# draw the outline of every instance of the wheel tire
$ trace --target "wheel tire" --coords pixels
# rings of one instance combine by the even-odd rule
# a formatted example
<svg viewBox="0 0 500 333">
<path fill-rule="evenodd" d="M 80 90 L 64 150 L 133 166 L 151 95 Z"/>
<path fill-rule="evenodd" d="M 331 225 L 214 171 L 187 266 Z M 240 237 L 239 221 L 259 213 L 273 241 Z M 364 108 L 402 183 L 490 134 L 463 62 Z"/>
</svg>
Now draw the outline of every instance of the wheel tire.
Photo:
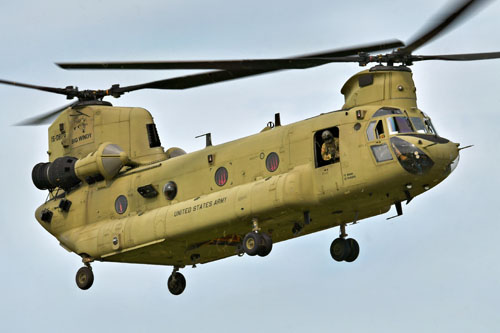
<svg viewBox="0 0 500 333">
<path fill-rule="evenodd" d="M 94 276 L 92 270 L 88 267 L 84 267 L 80 268 L 77 272 L 75 279 L 77 285 L 80 289 L 85 290 L 89 289 L 92 285 L 94 280 Z"/>
<path fill-rule="evenodd" d="M 271 252 L 273 244 L 271 236 L 265 233 L 262 233 L 260 234 L 262 239 L 261 247 L 259 250 L 258 255 L 262 257 L 264 257 L 268 255 Z"/>
<path fill-rule="evenodd" d="M 252 232 L 246 235 L 243 240 L 243 244 L 242 244 L 244 252 L 250 256 L 254 256 L 257 255 L 262 247 L 263 240 L 261 234 L 260 234 Z"/>
<path fill-rule="evenodd" d="M 346 256 L 345 261 L 348 262 L 352 262 L 356 260 L 359 255 L 360 248 L 358 242 L 354 239 L 350 238 L 346 240 L 349 244 L 350 249 L 350 253 Z"/>
<path fill-rule="evenodd" d="M 330 249 L 330 253 L 333 259 L 339 262 L 345 260 L 345 258 L 349 255 L 350 251 L 349 243 L 344 239 L 342 238 L 336 238 L 332 243 Z"/>
<path fill-rule="evenodd" d="M 186 281 L 184 276 L 180 273 L 179 272 L 175 272 L 169 277 L 167 285 L 170 292 L 174 295 L 178 295 L 182 294 L 185 289 L 186 285 Z"/>
</svg>

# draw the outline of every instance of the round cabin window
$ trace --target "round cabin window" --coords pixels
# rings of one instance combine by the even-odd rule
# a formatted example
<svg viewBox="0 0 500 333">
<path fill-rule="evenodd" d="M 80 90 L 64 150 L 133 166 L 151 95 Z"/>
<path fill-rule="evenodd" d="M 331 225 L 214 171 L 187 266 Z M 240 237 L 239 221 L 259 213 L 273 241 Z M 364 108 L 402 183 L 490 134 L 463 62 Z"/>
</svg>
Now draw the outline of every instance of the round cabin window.
<svg viewBox="0 0 500 333">
<path fill-rule="evenodd" d="M 119 195 L 115 201 L 115 209 L 118 214 L 122 214 L 127 210 L 128 204 L 127 198 L 123 195 Z"/>
<path fill-rule="evenodd" d="M 226 168 L 225 167 L 221 167 L 219 168 L 218 168 L 215 174 L 215 181 L 218 186 L 223 186 L 226 184 L 228 177 L 228 172 Z"/>
<path fill-rule="evenodd" d="M 177 186 L 175 182 L 171 181 L 170 181 L 164 185 L 163 190 L 164 193 L 168 200 L 173 200 L 175 197 L 177 193 Z"/>
<path fill-rule="evenodd" d="M 276 171 L 279 165 L 279 157 L 277 153 L 273 152 L 269 154 L 266 159 L 266 167 L 268 171 L 272 172 Z"/>
</svg>

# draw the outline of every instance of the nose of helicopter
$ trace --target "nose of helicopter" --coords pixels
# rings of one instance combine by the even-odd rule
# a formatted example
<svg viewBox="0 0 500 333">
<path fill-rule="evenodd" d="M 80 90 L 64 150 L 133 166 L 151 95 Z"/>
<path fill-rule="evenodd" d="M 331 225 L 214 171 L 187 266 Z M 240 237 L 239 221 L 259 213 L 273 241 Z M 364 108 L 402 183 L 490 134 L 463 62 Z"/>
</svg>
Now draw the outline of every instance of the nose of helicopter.
<svg viewBox="0 0 500 333">
<path fill-rule="evenodd" d="M 427 151 L 435 163 L 434 169 L 435 167 L 434 174 L 439 175 L 440 174 L 445 176 L 443 178 L 447 177 L 450 173 L 454 171 L 458 164 L 460 156 L 459 153 L 458 144 L 451 141 L 446 142 L 448 143 L 440 143 L 430 146 L 429 145 L 426 149 L 424 145 L 424 150 Z"/>
<path fill-rule="evenodd" d="M 459 157 L 459 153 L 458 144 L 443 138 L 432 135 L 419 135 L 412 135 L 393 137 L 391 139 L 391 144 L 401 166 L 407 171 L 415 175 L 431 177 L 434 182 L 442 180 L 448 176 L 458 165 Z"/>
</svg>

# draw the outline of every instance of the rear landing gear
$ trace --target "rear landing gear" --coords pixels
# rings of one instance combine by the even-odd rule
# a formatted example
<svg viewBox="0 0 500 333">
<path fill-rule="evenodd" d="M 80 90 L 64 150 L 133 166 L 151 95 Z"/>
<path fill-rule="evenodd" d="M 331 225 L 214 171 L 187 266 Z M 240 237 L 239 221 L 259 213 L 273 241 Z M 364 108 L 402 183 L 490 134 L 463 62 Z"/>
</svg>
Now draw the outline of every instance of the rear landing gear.
<svg viewBox="0 0 500 333">
<path fill-rule="evenodd" d="M 341 232 L 340 237 L 335 239 L 332 243 L 330 247 L 330 253 L 333 259 L 339 262 L 344 261 L 348 262 L 352 262 L 356 260 L 359 255 L 360 250 L 359 245 L 355 239 L 349 238 L 344 238 L 348 235 L 345 232 L 345 225 L 341 225 Z"/>
<path fill-rule="evenodd" d="M 75 279 L 77 285 L 80 289 L 85 290 L 89 289 L 92 285 L 94 280 L 94 277 L 90 263 L 94 261 L 94 259 L 86 254 L 82 254 L 82 261 L 85 266 L 80 268 L 77 272 Z"/>
<path fill-rule="evenodd" d="M 174 270 L 168 279 L 167 285 L 170 292 L 174 295 L 178 295 L 182 294 L 186 286 L 186 280 L 184 276 L 180 273 L 178 271 L 179 268 L 175 267 Z"/>
</svg>

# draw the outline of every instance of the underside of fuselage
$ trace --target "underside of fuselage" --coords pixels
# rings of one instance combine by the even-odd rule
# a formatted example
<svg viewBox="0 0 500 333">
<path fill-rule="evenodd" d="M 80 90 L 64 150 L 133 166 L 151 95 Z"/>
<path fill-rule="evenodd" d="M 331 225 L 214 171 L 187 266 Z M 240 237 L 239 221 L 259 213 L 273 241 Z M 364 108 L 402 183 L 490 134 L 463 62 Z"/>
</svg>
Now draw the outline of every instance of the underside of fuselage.
<svg viewBox="0 0 500 333">
<path fill-rule="evenodd" d="M 196 237 L 191 237 L 172 239 L 161 239 L 156 243 L 138 248 L 111 253 L 100 258 L 103 261 L 146 264 L 165 265 L 181 267 L 190 265 L 207 263 L 235 255 L 240 255 L 244 253 L 241 244 L 244 236 L 251 227 L 247 220 L 228 222 L 228 227 L 221 231 L 218 237 L 203 239 Z M 379 197 L 380 204 L 376 205 L 365 200 L 363 195 L 357 198 L 351 198 L 351 205 L 347 202 L 325 206 L 319 206 L 310 210 L 306 214 L 301 210 L 293 210 L 275 211 L 267 215 L 263 215 L 259 222 L 260 231 L 269 234 L 272 238 L 273 243 L 277 243 L 350 223 L 357 223 L 364 219 L 386 213 L 390 210 L 392 200 L 384 194 Z"/>
</svg>

